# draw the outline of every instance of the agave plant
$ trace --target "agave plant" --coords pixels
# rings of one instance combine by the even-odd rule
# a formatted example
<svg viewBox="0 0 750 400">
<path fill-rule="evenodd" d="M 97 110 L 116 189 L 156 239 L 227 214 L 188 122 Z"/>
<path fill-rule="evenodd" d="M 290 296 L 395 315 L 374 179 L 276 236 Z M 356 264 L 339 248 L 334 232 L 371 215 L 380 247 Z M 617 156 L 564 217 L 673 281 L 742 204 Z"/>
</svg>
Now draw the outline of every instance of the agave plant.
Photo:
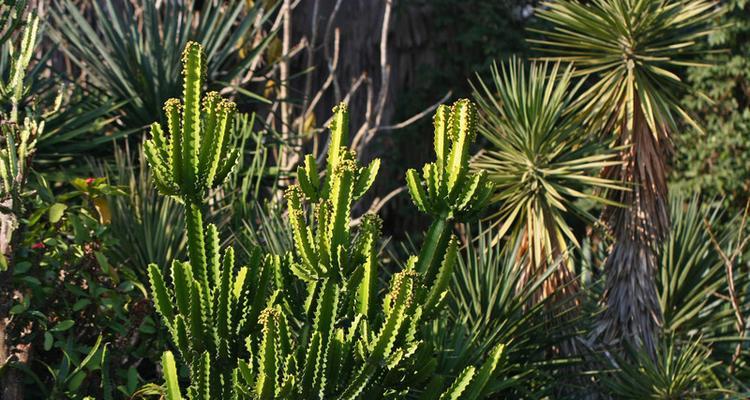
<svg viewBox="0 0 750 400">
<path fill-rule="evenodd" d="M 286 195 L 295 247 L 295 254 L 251 257 L 248 267 L 235 268 L 234 251 L 230 246 L 221 257 L 218 231 L 214 225 L 203 226 L 201 209 L 211 189 L 221 185 L 236 161 L 238 150 L 228 143 L 226 129 L 235 105 L 210 92 L 201 99 L 205 58 L 200 45 L 190 42 L 184 52 L 184 104 L 175 99 L 166 101 L 168 137 L 157 122 L 151 126 L 152 139 L 145 143 L 146 156 L 154 174 L 154 182 L 163 194 L 174 196 L 185 203 L 189 262 L 172 261 L 170 285 L 166 282 L 160 268 L 154 264 L 148 267 L 154 300 L 184 365 L 189 368 L 190 399 L 243 398 L 336 398 L 349 399 L 382 395 L 407 394 L 412 387 L 426 384 L 432 378 L 429 360 L 432 355 L 418 338 L 421 325 L 436 314 L 446 294 L 457 254 L 458 240 L 441 231 L 439 236 L 449 238 L 442 248 L 438 239 L 429 254 L 428 273 L 417 272 L 415 258 L 407 269 L 392 276 L 387 296 L 378 302 L 378 259 L 379 219 L 372 214 L 364 217 L 356 235 L 351 228 L 352 203 L 362 196 L 374 181 L 380 162 L 376 160 L 367 167 L 358 166 L 355 155 L 347 149 L 348 115 L 343 104 L 335 108 L 325 179 L 320 178 L 315 158 L 309 155 L 298 171 L 298 184 L 288 188 Z M 426 176 L 443 178 L 457 196 L 431 199 L 430 209 L 444 216 L 443 227 L 454 217 L 478 212 L 492 189 L 477 175 L 467 173 L 466 151 L 473 135 L 473 109 L 468 102 L 459 102 L 449 114 L 453 129 L 440 129 L 446 150 L 450 145 L 450 164 Z M 466 367 L 451 386 L 431 385 L 430 397 L 475 399 L 483 395 L 503 352 L 502 344 L 492 349 L 480 369 Z M 167 351 L 162 358 L 168 399 L 182 399 L 174 355 Z M 308 290 L 301 302 L 289 287 L 301 281 Z M 416 189 L 423 190 L 420 181 L 411 181 Z"/>
<path fill-rule="evenodd" d="M 570 0 L 543 2 L 536 15 L 550 23 L 551 29 L 542 32 L 547 39 L 533 41 L 544 51 L 554 53 L 554 59 L 572 62 L 577 68 L 577 75 L 593 76 L 593 83 L 579 98 L 581 117 L 596 132 L 614 135 L 617 146 L 625 146 L 620 155 L 623 164 L 608 167 L 603 175 L 629 187 L 631 191 L 609 191 L 609 199 L 627 207 L 607 207 L 604 216 L 612 228 L 616 241 L 606 264 L 607 275 L 605 295 L 606 308 L 599 329 L 605 342 L 629 342 L 654 350 L 657 329 L 662 320 L 655 283 L 658 260 L 657 247 L 668 236 L 670 225 L 669 220 L 666 175 L 670 150 L 670 134 L 676 129 L 680 118 L 693 123 L 678 101 L 680 94 L 688 88 L 676 73 L 684 66 L 699 64 L 694 61 L 700 54 L 696 42 L 713 31 L 712 21 L 721 11 L 714 2 L 706 0 L 596 0 L 585 4 Z"/>
<path fill-rule="evenodd" d="M 245 1 L 235 0 L 228 2 L 213 0 L 202 1 L 202 6 L 197 12 L 193 10 L 196 1 L 174 1 L 140 0 L 135 2 L 111 0 L 89 3 L 94 26 L 73 0 L 54 0 L 51 9 L 51 25 L 50 36 L 77 67 L 86 72 L 88 89 L 99 93 L 101 97 L 119 102 L 128 102 L 123 105 L 123 114 L 127 129 L 140 128 L 162 118 L 161 107 L 164 101 L 179 94 L 181 85 L 179 62 L 181 52 L 189 40 L 203 42 L 210 61 L 206 63 L 208 83 L 230 82 L 258 65 L 258 59 L 274 34 L 263 34 L 264 24 L 271 13 L 259 1 L 254 5 Z M 242 41 L 259 35 L 263 38 L 249 51 L 237 45 Z"/>
<path fill-rule="evenodd" d="M 528 69 L 521 60 L 515 59 L 492 68 L 493 87 L 489 87 L 480 79 L 474 95 L 483 111 L 479 130 L 492 146 L 474 160 L 473 167 L 485 171 L 497 187 L 491 200 L 498 205 L 498 211 L 493 215 L 501 225 L 497 235 L 511 234 L 510 242 L 522 241 L 520 257 L 524 257 L 523 271 L 519 278 L 519 287 L 524 287 L 536 280 L 551 266 L 556 266 L 556 271 L 532 299 L 537 302 L 555 292 L 561 294 L 575 292 L 577 285 L 567 243 L 580 246 L 569 223 L 571 217 L 581 218 L 584 222 L 595 223 L 596 219 L 588 211 L 583 203 L 612 203 L 592 193 L 592 189 L 619 189 L 615 182 L 595 176 L 601 169 L 617 165 L 616 154 L 605 149 L 588 139 L 577 120 L 581 108 L 573 106 L 581 83 L 572 84 L 574 69 L 570 66 L 561 69 L 560 63 L 532 63 Z"/>
</svg>

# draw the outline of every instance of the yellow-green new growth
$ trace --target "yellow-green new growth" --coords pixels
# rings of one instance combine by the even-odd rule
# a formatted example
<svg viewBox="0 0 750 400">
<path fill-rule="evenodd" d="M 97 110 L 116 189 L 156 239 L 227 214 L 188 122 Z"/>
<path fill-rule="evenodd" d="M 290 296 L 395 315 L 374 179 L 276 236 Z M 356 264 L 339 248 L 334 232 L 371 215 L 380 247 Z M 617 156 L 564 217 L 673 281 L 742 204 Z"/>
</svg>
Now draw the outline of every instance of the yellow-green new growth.
<svg viewBox="0 0 750 400">
<path fill-rule="evenodd" d="M 485 206 L 492 192 L 492 185 L 486 177 L 484 172 L 470 172 L 468 163 L 469 157 L 469 147 L 476 137 L 477 113 L 475 105 L 468 100 L 463 99 L 454 103 L 450 109 L 444 105 L 438 107 L 434 119 L 435 136 L 434 143 L 436 161 L 424 166 L 421 180 L 415 169 L 407 171 L 407 187 L 416 206 L 422 211 L 436 217 L 463 220 L 473 217 Z"/>
<path fill-rule="evenodd" d="M 474 217 L 484 208 L 491 196 L 494 187 L 483 171 L 473 172 L 469 170 L 469 147 L 476 137 L 477 125 L 477 111 L 475 105 L 467 99 L 456 101 L 450 109 L 444 105 L 439 106 L 434 117 L 434 147 L 437 161 L 424 165 L 421 180 L 416 170 L 410 169 L 406 175 L 407 187 L 414 203 L 419 209 L 433 217 L 433 222 L 425 238 L 415 269 L 424 275 L 426 281 L 432 282 L 445 267 L 445 274 L 452 271 L 452 260 L 441 257 L 448 251 L 451 238 L 450 226 L 452 222 L 466 220 Z M 432 304 L 438 299 L 432 296 Z"/>
<path fill-rule="evenodd" d="M 356 154 L 345 146 L 348 136 L 348 117 L 346 105 L 342 103 L 334 108 L 334 116 L 330 125 L 331 132 L 330 147 L 327 160 L 326 175 L 322 180 L 319 176 L 318 167 L 314 157 L 310 156 L 306 157 L 304 166 L 300 166 L 297 171 L 298 183 L 287 189 L 286 196 L 294 239 L 303 263 L 292 266 L 295 274 L 302 279 L 310 282 L 329 277 L 336 279 L 351 274 L 356 267 L 349 262 L 353 255 L 350 227 L 352 206 L 372 185 L 379 169 L 380 162 L 377 158 L 365 167 L 358 165 Z M 317 202 L 313 206 L 313 215 L 318 227 L 308 226 L 303 202 Z M 357 259 L 365 257 L 361 254 L 355 254 Z"/>
<path fill-rule="evenodd" d="M 229 126 L 236 110 L 236 104 L 223 98 L 216 92 L 209 92 L 201 100 L 201 90 L 205 77 L 206 63 L 203 48 L 195 42 L 189 42 L 183 54 L 184 104 L 177 99 L 169 99 L 165 104 L 164 109 L 166 116 L 168 136 L 159 124 L 155 123 L 150 126 L 152 139 L 145 143 L 146 157 L 154 172 L 154 182 L 163 194 L 177 196 L 187 203 L 200 204 L 210 189 L 214 188 L 221 184 L 234 166 L 238 156 L 237 149 L 229 149 Z"/>
</svg>

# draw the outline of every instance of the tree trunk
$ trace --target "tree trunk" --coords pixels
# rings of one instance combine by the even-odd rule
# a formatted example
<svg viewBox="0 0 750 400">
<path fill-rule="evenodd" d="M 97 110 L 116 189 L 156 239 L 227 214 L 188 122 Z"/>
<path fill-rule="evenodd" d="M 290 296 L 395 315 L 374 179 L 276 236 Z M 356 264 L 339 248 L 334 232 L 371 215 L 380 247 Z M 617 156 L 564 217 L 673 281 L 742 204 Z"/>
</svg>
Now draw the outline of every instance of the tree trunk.
<svg viewBox="0 0 750 400">
<path fill-rule="evenodd" d="M 616 344 L 626 341 L 639 348 L 643 348 L 654 357 L 656 340 L 662 316 L 655 281 L 659 261 L 658 254 L 660 244 L 666 239 L 670 229 L 666 179 L 667 169 L 666 161 L 670 154 L 669 139 L 662 129 L 652 132 L 644 117 L 637 95 L 632 130 L 628 130 L 626 121 L 621 128 L 620 144 L 628 146 L 622 153 L 624 164 L 606 169 L 605 176 L 622 182 L 632 190 L 615 192 L 609 197 L 627 207 L 611 207 L 605 210 L 604 218 L 608 221 L 616 240 L 614 247 L 605 264 L 606 282 L 604 298 L 607 308 L 604 313 L 598 331 L 604 335 L 605 343 Z"/>
</svg>

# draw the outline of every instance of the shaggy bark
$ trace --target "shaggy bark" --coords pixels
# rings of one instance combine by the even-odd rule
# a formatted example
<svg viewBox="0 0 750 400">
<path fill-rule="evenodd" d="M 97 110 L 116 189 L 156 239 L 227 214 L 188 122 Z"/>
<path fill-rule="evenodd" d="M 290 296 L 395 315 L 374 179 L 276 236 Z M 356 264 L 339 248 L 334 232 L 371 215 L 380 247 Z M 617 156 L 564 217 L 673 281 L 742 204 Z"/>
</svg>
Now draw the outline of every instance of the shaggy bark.
<svg viewBox="0 0 750 400">
<path fill-rule="evenodd" d="M 631 130 L 623 123 L 620 144 L 628 146 L 622 155 L 624 164 L 612 167 L 605 171 L 605 176 L 623 182 L 630 190 L 611 193 L 611 199 L 627 207 L 611 207 L 605 210 L 604 217 L 612 228 L 616 242 L 605 264 L 606 277 L 605 298 L 606 308 L 598 331 L 604 335 L 605 343 L 617 344 L 620 339 L 645 349 L 653 356 L 655 352 L 655 342 L 662 317 L 655 281 L 655 276 L 658 266 L 658 247 L 668 235 L 670 228 L 668 204 L 667 167 L 666 162 L 671 152 L 670 143 L 664 127 L 652 132 L 646 121 L 639 100 L 635 101 L 636 112 Z"/>
</svg>

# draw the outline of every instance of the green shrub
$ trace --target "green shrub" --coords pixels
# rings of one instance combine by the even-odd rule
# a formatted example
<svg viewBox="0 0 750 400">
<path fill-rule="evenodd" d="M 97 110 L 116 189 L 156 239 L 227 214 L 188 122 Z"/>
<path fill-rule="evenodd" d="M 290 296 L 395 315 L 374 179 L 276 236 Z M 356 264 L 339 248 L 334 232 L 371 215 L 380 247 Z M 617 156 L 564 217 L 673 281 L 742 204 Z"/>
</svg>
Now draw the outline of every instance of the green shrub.
<svg viewBox="0 0 750 400">
<path fill-rule="evenodd" d="M 705 132 L 701 132 L 688 125 L 675 136 L 675 160 L 670 185 L 681 192 L 689 194 L 698 190 L 709 196 L 725 196 L 727 205 L 733 206 L 739 211 L 747 202 L 750 185 L 750 48 L 747 44 L 750 39 L 750 22 L 747 17 L 750 12 L 750 3 L 744 0 L 728 0 L 721 2 L 727 12 L 721 17 L 722 28 L 712 33 L 704 46 L 716 51 L 706 57 L 704 61 L 709 63 L 709 67 L 689 67 L 686 72 L 687 82 L 695 92 L 682 98 L 687 110 L 696 116 Z"/>
</svg>

